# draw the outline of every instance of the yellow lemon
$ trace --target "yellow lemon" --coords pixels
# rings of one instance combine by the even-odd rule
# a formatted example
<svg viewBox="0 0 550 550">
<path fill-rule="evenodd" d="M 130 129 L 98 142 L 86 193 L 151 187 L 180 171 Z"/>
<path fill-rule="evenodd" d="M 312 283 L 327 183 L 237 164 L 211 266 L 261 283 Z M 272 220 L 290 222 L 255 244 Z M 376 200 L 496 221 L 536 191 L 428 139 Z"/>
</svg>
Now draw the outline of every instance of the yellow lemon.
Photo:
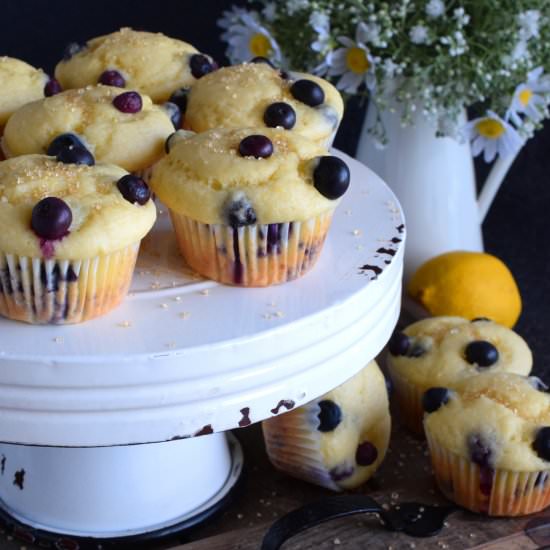
<svg viewBox="0 0 550 550">
<path fill-rule="evenodd" d="M 458 316 L 470 319 L 477 317 L 487 317 L 509 328 L 513 327 L 521 312 L 522 305 L 519 290 L 512 274 L 505 264 L 498 258 L 489 254 L 477 252 L 456 251 L 437 256 L 423 264 L 416 272 L 410 281 L 407 289 L 410 296 L 419 303 L 433 316 L 447 315 Z"/>
</svg>

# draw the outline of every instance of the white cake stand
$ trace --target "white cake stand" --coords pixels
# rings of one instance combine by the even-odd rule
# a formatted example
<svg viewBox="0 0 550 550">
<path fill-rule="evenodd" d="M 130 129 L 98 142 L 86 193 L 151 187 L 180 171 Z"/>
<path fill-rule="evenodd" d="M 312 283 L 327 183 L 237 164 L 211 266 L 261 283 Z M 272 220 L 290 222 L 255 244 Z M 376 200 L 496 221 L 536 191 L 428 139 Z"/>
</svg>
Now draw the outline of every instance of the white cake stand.
<svg viewBox="0 0 550 550">
<path fill-rule="evenodd" d="M 223 433 L 285 412 L 307 402 L 343 383 L 379 353 L 391 334 L 399 315 L 403 259 L 404 219 L 396 198 L 374 172 L 341 153 L 352 171 L 352 184 L 338 209 L 319 263 L 308 275 L 292 283 L 263 289 L 239 289 L 203 280 L 184 270 L 166 212 L 162 212 L 153 233 L 144 241 L 130 295 L 123 305 L 105 317 L 77 326 L 32 326 L 0 319 L 0 442 L 0 493 L 3 509 L 26 525 L 71 536 L 103 538 L 131 536 L 166 529 L 172 524 L 191 523 L 226 497 L 242 469 L 241 449 Z"/>
</svg>

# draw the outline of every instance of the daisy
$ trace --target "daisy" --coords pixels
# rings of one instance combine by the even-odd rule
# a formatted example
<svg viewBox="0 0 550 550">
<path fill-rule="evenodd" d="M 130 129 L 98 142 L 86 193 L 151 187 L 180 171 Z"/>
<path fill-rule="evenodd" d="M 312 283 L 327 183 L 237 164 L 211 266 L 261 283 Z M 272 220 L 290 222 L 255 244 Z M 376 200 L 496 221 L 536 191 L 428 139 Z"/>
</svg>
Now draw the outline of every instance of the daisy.
<svg viewBox="0 0 550 550">
<path fill-rule="evenodd" d="M 316 40 L 311 44 L 311 50 L 318 52 L 324 52 L 330 47 L 330 19 L 325 13 L 319 12 L 313 12 L 308 20 L 310 24 L 317 36 Z"/>
<path fill-rule="evenodd" d="M 413 43 L 418 45 L 427 43 L 429 38 L 428 29 L 423 25 L 416 25 L 411 28 L 409 35 L 410 38 Z"/>
<path fill-rule="evenodd" d="M 523 114 L 534 122 L 538 122 L 544 118 L 548 99 L 547 95 L 550 91 L 550 80 L 546 74 L 543 78 L 543 67 L 538 67 L 527 74 L 527 82 L 518 85 L 515 89 L 510 107 L 507 112 L 506 119 L 511 121 L 518 127 L 522 126 L 523 122 L 519 114 Z"/>
<path fill-rule="evenodd" d="M 514 154 L 520 149 L 523 144 L 523 140 L 515 129 L 507 122 L 492 111 L 487 111 L 486 116 L 474 119 L 466 124 L 463 131 L 467 139 L 472 142 L 472 152 L 473 156 L 477 156 L 483 152 L 485 162 L 492 162 L 497 154 L 503 157 Z"/>
<path fill-rule="evenodd" d="M 339 37 L 338 40 L 344 47 L 331 52 L 327 55 L 326 62 L 329 68 L 328 74 L 332 76 L 341 76 L 337 83 L 337 87 L 342 90 L 349 93 L 355 93 L 360 85 L 365 83 L 367 89 L 372 91 L 375 87 L 376 82 L 374 68 L 374 61 L 368 49 L 364 43 L 364 37 L 366 30 L 364 22 L 357 25 L 355 41 L 347 37 Z"/>
<path fill-rule="evenodd" d="M 226 32 L 222 34 L 222 38 L 228 43 L 226 54 L 232 63 L 239 63 L 247 61 L 255 57 L 265 57 L 277 64 L 281 64 L 282 58 L 280 48 L 275 40 L 267 29 L 261 25 L 255 12 L 248 12 L 242 9 L 235 21 L 231 23 L 227 28 Z M 218 24 L 223 27 L 228 18 L 222 18 Z"/>
<path fill-rule="evenodd" d="M 425 10 L 427 15 L 432 18 L 437 18 L 445 13 L 445 6 L 442 0 L 430 0 L 426 5 Z"/>
</svg>

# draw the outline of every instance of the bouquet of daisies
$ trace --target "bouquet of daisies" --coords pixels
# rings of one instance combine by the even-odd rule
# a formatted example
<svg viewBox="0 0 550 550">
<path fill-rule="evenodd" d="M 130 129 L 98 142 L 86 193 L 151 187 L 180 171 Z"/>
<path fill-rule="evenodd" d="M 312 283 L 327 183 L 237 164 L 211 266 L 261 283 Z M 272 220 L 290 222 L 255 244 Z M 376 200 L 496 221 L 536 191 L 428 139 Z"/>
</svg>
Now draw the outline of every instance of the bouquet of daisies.
<svg viewBox="0 0 550 550">
<path fill-rule="evenodd" d="M 419 110 L 432 121 L 437 135 L 464 136 L 471 140 L 474 156 L 483 152 L 486 162 L 498 155 L 514 154 L 549 114 L 547 106 L 550 101 L 550 23 L 550 0 L 299 0 L 271 1 L 259 0 L 248 9 L 235 7 L 225 12 L 218 23 L 224 30 L 222 37 L 227 43 L 227 55 L 232 63 L 247 61 L 256 56 L 264 56 L 284 68 L 311 72 L 330 79 L 347 95 L 365 95 L 379 109 L 398 109 L 403 125 L 413 123 L 413 114 Z M 468 106 L 477 115 L 465 128 L 457 128 L 458 115 Z M 382 147 L 386 140 L 384 128 L 378 123 L 368 130 Z"/>
</svg>

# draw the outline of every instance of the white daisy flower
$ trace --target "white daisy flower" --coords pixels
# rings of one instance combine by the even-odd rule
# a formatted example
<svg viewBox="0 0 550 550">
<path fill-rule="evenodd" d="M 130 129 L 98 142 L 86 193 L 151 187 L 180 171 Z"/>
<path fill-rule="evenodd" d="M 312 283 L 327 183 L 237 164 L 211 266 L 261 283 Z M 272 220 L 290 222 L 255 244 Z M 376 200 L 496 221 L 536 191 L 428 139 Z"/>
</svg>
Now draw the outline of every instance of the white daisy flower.
<svg viewBox="0 0 550 550">
<path fill-rule="evenodd" d="M 426 14 L 432 18 L 437 18 L 445 13 L 445 3 L 441 0 L 430 0 L 426 5 L 425 10 Z"/>
<path fill-rule="evenodd" d="M 327 14 L 320 12 L 313 12 L 310 16 L 309 23 L 317 35 L 317 39 L 311 44 L 311 49 L 317 52 L 324 52 L 330 47 L 330 20 Z"/>
<path fill-rule="evenodd" d="M 409 35 L 410 38 L 413 43 L 418 45 L 422 44 L 426 44 L 428 41 L 428 29 L 423 25 L 416 25 L 411 28 Z"/>
<path fill-rule="evenodd" d="M 473 156 L 477 156 L 483 152 L 485 162 L 492 162 L 497 154 L 504 157 L 514 154 L 520 149 L 523 144 L 523 140 L 515 129 L 507 122 L 492 111 L 487 111 L 486 116 L 474 119 L 466 124 L 463 131 L 466 137 L 472 144 L 472 152 Z"/>
<path fill-rule="evenodd" d="M 361 84 L 365 83 L 367 89 L 372 91 L 375 87 L 376 81 L 374 69 L 375 69 L 374 61 L 366 45 L 361 40 L 363 30 L 363 26 L 359 24 L 356 31 L 355 41 L 347 37 L 339 37 L 338 40 L 343 47 L 331 52 L 327 55 L 326 62 L 329 68 L 328 73 L 332 76 L 341 76 L 337 83 L 337 87 L 342 90 L 349 93 L 355 93 Z"/>
<path fill-rule="evenodd" d="M 539 28 L 540 12 L 537 10 L 527 10 L 527 11 L 520 13 L 517 17 L 518 22 L 520 27 L 520 35 L 521 39 L 526 40 L 539 36 Z"/>
<path fill-rule="evenodd" d="M 370 43 L 374 45 L 379 45 L 380 39 L 380 35 L 381 29 L 379 25 L 373 22 L 366 23 L 360 22 L 357 29 L 358 41 L 364 43 Z"/>
<path fill-rule="evenodd" d="M 309 3 L 309 0 L 288 0 L 287 2 L 286 9 L 289 15 L 293 15 L 297 12 L 302 10 L 308 7 Z"/>
<path fill-rule="evenodd" d="M 550 92 L 550 79 L 548 75 L 543 75 L 543 67 L 538 67 L 527 74 L 527 82 L 518 85 L 515 89 L 510 107 L 505 118 L 511 120 L 518 128 L 524 124 L 519 114 L 523 114 L 534 122 L 538 122 L 545 117 L 547 104 L 549 99 L 548 95 Z"/>
<path fill-rule="evenodd" d="M 282 60 L 281 52 L 277 43 L 268 30 L 259 23 L 257 12 L 245 12 L 239 14 L 237 22 L 229 26 L 226 32 L 222 34 L 222 38 L 228 43 L 228 47 L 226 51 L 227 56 L 233 64 L 248 61 L 256 56 L 265 57 L 277 64 L 281 64 Z"/>
<path fill-rule="evenodd" d="M 221 17 L 217 20 L 217 24 L 220 28 L 224 29 L 228 29 L 232 26 L 240 22 L 241 15 L 248 13 L 245 9 L 233 6 L 230 10 L 227 10 L 223 12 Z"/>
<path fill-rule="evenodd" d="M 262 14 L 267 21 L 270 22 L 274 21 L 276 14 L 276 6 L 274 2 L 268 2 L 265 6 L 262 11 Z"/>
</svg>

